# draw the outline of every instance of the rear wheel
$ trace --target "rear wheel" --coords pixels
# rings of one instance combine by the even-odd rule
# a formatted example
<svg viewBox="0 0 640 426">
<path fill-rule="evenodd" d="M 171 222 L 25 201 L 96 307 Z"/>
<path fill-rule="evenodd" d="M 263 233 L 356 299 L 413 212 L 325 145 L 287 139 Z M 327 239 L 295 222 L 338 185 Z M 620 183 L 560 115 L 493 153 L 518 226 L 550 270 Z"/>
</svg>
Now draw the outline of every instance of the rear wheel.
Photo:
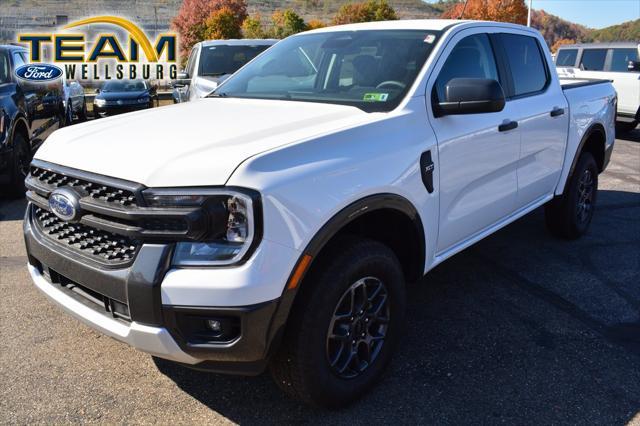
<svg viewBox="0 0 640 426">
<path fill-rule="evenodd" d="M 272 361 L 270 368 L 276 382 L 288 395 L 312 404 L 327 407 L 337 407 L 347 405 L 372 387 L 380 377 L 389 361 L 403 327 L 406 298 L 402 271 L 399 263 L 393 252 L 385 245 L 371 240 L 350 238 L 332 246 L 331 257 L 321 262 L 321 267 L 310 272 L 304 283 L 289 320 L 282 347 Z"/>
<path fill-rule="evenodd" d="M 591 153 L 583 152 L 580 157 L 563 195 L 554 199 L 545 206 L 545 216 L 547 227 L 554 235 L 568 239 L 575 239 L 581 236 L 587 231 L 593 216 L 597 196 L 598 180 L 598 170 L 597 165 Z"/>
<path fill-rule="evenodd" d="M 87 108 L 86 101 L 87 100 L 83 99 L 83 103 L 81 111 L 79 115 L 79 120 L 83 122 L 87 120 Z"/>
<path fill-rule="evenodd" d="M 616 133 L 622 133 L 622 134 L 631 132 L 631 131 L 635 130 L 638 124 L 638 121 L 633 121 L 631 122 L 617 122 L 616 125 Z"/>
</svg>

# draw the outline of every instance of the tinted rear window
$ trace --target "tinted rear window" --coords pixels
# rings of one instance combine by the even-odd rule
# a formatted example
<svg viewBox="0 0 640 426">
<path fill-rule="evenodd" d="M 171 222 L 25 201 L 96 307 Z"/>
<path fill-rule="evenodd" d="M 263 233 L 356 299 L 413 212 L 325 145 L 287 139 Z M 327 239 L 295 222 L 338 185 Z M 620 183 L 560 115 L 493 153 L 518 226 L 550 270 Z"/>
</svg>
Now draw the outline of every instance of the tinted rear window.
<svg viewBox="0 0 640 426">
<path fill-rule="evenodd" d="M 613 50 L 611 66 L 611 71 L 624 72 L 628 72 L 628 65 L 630 61 L 638 61 L 638 50 L 634 48 L 615 48 Z"/>
<path fill-rule="evenodd" d="M 576 63 L 577 56 L 578 50 L 576 49 L 564 49 L 558 51 L 556 59 L 556 65 L 562 67 L 574 67 Z"/>
<path fill-rule="evenodd" d="M 607 53 L 607 49 L 584 49 L 583 52 L 580 64 L 582 69 L 584 70 L 599 71 L 603 71 Z"/>
<path fill-rule="evenodd" d="M 514 95 L 518 96 L 536 92 L 545 88 L 548 78 L 546 67 L 537 41 L 534 37 L 512 34 L 501 34 L 501 37 L 513 78 L 514 86 Z"/>
</svg>

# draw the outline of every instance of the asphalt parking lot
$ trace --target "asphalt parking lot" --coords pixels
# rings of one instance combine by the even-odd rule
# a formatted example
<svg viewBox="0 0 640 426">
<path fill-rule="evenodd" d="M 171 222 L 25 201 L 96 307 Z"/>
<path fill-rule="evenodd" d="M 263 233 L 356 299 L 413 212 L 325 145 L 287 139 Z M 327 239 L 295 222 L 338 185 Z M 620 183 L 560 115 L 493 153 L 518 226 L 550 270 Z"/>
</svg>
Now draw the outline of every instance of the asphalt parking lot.
<svg viewBox="0 0 640 426">
<path fill-rule="evenodd" d="M 163 363 L 158 366 L 148 356 L 93 331 L 62 312 L 37 291 L 28 278 L 21 226 L 25 200 L 0 200 L 0 423 L 65 423 L 70 422 L 143 423 L 232 423 L 413 424 L 499 424 L 640 424 L 640 129 L 617 141 L 610 167 L 601 177 L 597 213 L 588 236 L 576 242 L 555 240 L 544 229 L 542 210 L 538 210 L 437 267 L 422 283 L 410 289 L 408 325 L 401 347 L 384 379 L 367 397 L 346 410 L 329 412 L 307 408 L 284 397 L 266 375 L 250 378 L 206 374 Z"/>
</svg>

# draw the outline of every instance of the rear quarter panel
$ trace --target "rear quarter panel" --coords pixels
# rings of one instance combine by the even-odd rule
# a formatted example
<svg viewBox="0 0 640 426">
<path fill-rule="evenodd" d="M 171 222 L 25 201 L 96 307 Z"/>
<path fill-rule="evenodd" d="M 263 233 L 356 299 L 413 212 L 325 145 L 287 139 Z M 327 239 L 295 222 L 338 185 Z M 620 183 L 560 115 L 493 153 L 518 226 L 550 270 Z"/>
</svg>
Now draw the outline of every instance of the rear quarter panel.
<svg viewBox="0 0 640 426">
<path fill-rule="evenodd" d="M 570 115 L 568 135 L 563 168 L 556 191 L 556 195 L 562 194 L 570 172 L 571 166 L 582 141 L 589 130 L 595 125 L 601 125 L 606 133 L 606 149 L 612 146 L 615 140 L 615 106 L 616 93 L 610 82 L 563 90 L 568 101 Z"/>
</svg>

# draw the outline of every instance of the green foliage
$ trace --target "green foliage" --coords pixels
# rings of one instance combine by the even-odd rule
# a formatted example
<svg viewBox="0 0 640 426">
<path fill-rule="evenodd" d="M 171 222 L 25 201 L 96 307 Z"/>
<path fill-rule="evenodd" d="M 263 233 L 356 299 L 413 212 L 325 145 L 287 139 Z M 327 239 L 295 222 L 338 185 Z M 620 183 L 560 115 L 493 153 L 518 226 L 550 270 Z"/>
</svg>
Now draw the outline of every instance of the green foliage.
<svg viewBox="0 0 640 426">
<path fill-rule="evenodd" d="M 246 18 L 242 25 L 242 33 L 245 38 L 254 39 L 260 39 L 268 37 L 262 26 L 260 14 L 254 16 L 250 16 Z"/>
<path fill-rule="evenodd" d="M 206 39 L 237 39 L 242 37 L 241 27 L 242 22 L 236 14 L 229 7 L 225 7 L 211 13 L 209 17 L 205 22 L 204 27 L 204 35 Z"/>
<path fill-rule="evenodd" d="M 394 20 L 398 19 L 394 8 L 390 6 L 386 0 L 367 0 L 369 1 L 358 3 L 348 3 L 342 6 L 334 17 L 332 22 L 336 25 L 352 23 L 377 21 L 390 20 Z"/>
<path fill-rule="evenodd" d="M 307 30 L 307 26 L 303 19 L 295 12 L 290 9 L 282 11 L 278 10 L 273 13 L 272 18 L 272 22 L 273 26 L 271 30 L 271 36 L 274 38 L 284 38 L 297 33 Z"/>
<path fill-rule="evenodd" d="M 636 19 L 635 21 L 630 21 L 620 24 L 597 30 L 590 30 L 587 36 L 588 41 L 600 42 L 621 41 L 640 41 L 640 19 Z"/>
</svg>

